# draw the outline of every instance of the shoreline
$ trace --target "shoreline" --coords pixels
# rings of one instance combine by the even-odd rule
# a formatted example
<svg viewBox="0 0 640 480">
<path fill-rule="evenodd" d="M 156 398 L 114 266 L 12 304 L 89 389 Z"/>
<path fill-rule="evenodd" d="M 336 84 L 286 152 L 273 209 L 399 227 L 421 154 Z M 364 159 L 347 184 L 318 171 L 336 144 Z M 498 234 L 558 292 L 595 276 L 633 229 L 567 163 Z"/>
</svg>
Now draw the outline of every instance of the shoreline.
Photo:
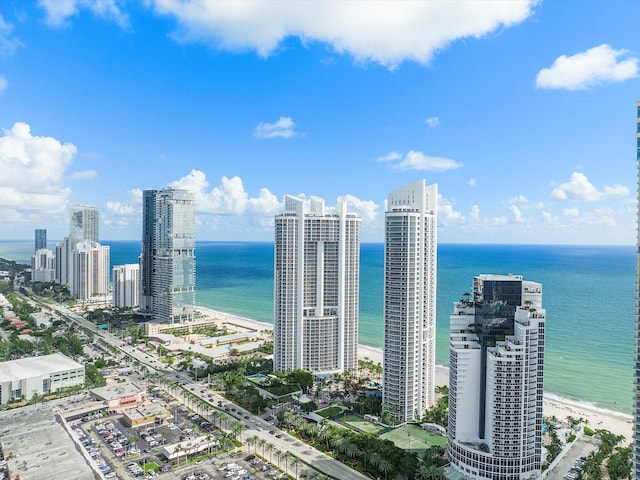
<svg viewBox="0 0 640 480">
<path fill-rule="evenodd" d="M 629 443 L 633 437 L 633 417 L 629 414 L 599 407 L 589 402 L 569 399 L 556 394 L 544 391 L 543 403 L 545 417 L 556 417 L 563 422 L 568 416 L 585 419 L 588 427 L 594 430 L 605 429 L 616 435 L 623 435 Z M 202 306 L 195 306 L 196 310 L 202 312 L 205 317 L 216 318 L 227 324 L 250 330 L 272 330 L 274 325 Z M 358 344 L 358 359 L 367 358 L 373 362 L 382 364 L 383 358 L 383 352 L 381 348 Z M 448 367 L 436 364 L 436 373 L 435 378 L 436 386 L 448 386 Z"/>
</svg>

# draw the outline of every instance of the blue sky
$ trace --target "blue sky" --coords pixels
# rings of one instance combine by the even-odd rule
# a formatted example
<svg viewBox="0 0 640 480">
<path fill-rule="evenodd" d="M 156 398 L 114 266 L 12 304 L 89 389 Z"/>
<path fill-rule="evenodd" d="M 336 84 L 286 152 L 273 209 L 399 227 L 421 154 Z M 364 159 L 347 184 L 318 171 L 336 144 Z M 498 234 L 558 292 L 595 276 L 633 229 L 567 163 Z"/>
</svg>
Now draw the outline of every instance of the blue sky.
<svg viewBox="0 0 640 480">
<path fill-rule="evenodd" d="M 640 99 L 640 38 L 636 30 L 640 9 L 636 1 L 493 1 L 297 2 L 153 0 L 134 2 L 111 0 L 43 0 L 38 2 L 4 1 L 0 4 L 0 213 L 3 223 L 2 239 L 32 239 L 34 228 L 47 228 L 49 239 L 60 239 L 67 234 L 70 203 L 96 204 L 101 210 L 101 239 L 139 239 L 141 189 L 179 186 L 197 193 L 198 240 L 271 240 L 273 217 L 281 210 L 284 194 L 324 197 L 330 207 L 340 195 L 348 197 L 351 209 L 362 216 L 362 241 L 382 242 L 385 199 L 389 192 L 421 178 L 439 185 L 439 242 L 451 243 L 635 244 L 636 213 L 636 101 Z"/>
</svg>

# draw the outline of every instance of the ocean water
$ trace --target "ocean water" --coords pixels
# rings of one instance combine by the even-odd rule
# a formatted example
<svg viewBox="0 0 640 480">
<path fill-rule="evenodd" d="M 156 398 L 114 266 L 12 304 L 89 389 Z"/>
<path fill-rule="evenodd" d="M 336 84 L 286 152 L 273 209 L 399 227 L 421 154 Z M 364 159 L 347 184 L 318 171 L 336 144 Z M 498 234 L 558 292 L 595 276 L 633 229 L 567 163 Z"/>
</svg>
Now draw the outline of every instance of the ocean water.
<svg viewBox="0 0 640 480">
<path fill-rule="evenodd" d="M 543 305 L 547 314 L 545 365 L 545 390 L 570 399 L 590 402 L 598 406 L 628 413 L 632 412 L 635 280 L 635 247 L 571 246 L 473 245 L 443 244 L 438 246 L 437 337 L 437 362 L 445 366 L 448 362 L 449 317 L 454 302 L 462 298 L 462 294 L 472 290 L 472 278 L 480 273 L 517 274 L 543 285 Z M 196 303 L 204 306 L 271 323 L 273 312 L 273 245 L 269 243 L 235 242 L 198 242 L 196 250 Z M 383 250 L 383 244 L 361 244 L 360 324 L 360 343 L 382 348 Z M 140 250 L 140 241 L 106 242 L 111 248 L 111 264 L 136 263 Z M 33 248 L 32 242 L 0 242 L 0 257 L 27 262 Z"/>
</svg>

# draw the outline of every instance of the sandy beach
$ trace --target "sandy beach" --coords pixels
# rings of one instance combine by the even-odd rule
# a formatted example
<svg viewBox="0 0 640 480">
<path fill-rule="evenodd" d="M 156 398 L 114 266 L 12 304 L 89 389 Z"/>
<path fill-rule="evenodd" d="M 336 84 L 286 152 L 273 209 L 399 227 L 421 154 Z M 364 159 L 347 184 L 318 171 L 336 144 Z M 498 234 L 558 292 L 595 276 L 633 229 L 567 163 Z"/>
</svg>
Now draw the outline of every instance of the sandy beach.
<svg viewBox="0 0 640 480">
<path fill-rule="evenodd" d="M 589 403 L 570 400 L 545 392 L 544 399 L 544 417 L 555 417 L 562 422 L 568 417 L 583 418 L 591 429 L 605 429 L 617 435 L 625 436 L 628 443 L 632 438 L 633 427 L 632 416 L 611 410 L 603 409 Z M 274 326 L 270 324 L 199 306 L 195 308 L 208 317 L 218 319 L 221 324 L 227 324 L 229 329 L 237 329 L 249 331 L 272 330 Z M 376 363 L 383 363 L 383 353 L 381 349 L 371 347 L 359 344 L 358 353 L 360 359 L 367 358 Z M 436 382 L 437 386 L 448 385 L 448 368 L 443 366 L 436 366 Z"/>
</svg>

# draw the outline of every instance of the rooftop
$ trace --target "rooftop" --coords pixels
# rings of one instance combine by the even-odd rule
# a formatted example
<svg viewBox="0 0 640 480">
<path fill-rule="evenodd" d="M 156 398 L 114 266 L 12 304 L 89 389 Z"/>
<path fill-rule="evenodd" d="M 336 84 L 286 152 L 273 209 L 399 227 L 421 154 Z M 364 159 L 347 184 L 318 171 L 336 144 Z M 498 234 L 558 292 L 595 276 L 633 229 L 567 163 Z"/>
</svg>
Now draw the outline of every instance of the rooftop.
<svg viewBox="0 0 640 480">
<path fill-rule="evenodd" d="M 43 375 L 74 369 L 84 369 L 83 365 L 60 353 L 55 353 L 49 355 L 25 358 L 4 362 L 0 362 L 0 382 L 17 381 L 26 378 L 31 378 Z"/>
</svg>

